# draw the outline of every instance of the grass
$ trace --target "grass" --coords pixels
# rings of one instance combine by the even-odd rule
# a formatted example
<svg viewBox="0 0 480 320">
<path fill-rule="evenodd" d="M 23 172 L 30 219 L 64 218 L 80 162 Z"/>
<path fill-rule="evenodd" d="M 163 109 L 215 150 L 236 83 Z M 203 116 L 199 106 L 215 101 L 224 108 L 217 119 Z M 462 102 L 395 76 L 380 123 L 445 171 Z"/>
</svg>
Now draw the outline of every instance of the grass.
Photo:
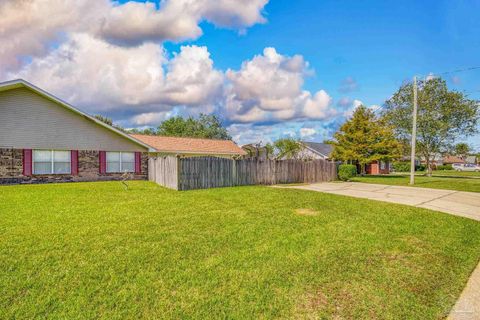
<svg viewBox="0 0 480 320">
<path fill-rule="evenodd" d="M 433 176 L 450 176 L 467 177 L 471 177 L 480 178 L 480 172 L 468 171 L 464 171 L 444 170 L 440 170 L 438 171 L 433 171 Z"/>
<path fill-rule="evenodd" d="M 439 189 L 443 189 L 473 192 L 480 192 L 480 179 L 465 177 L 452 177 L 435 175 L 431 177 L 416 175 L 415 178 L 415 187 L 419 187 Z M 361 177 L 355 177 L 351 179 L 351 181 L 358 182 L 392 185 L 405 186 L 409 186 L 409 175 L 390 174 L 392 175 L 369 175 Z"/>
<path fill-rule="evenodd" d="M 480 222 L 423 209 L 307 191 L 261 187 L 243 187 L 180 192 L 170 191 L 148 182 L 131 182 L 128 192 L 117 182 L 86 183 L 0 187 L 0 318 L 111 319 L 139 318 L 186 319 L 227 318 L 233 319 L 314 318 L 358 319 L 363 318 L 402 319 L 440 319 L 448 313 L 480 258 Z"/>
<path fill-rule="evenodd" d="M 465 171 L 445 170 L 434 170 L 432 173 L 433 176 L 446 176 L 465 177 L 469 177 L 480 178 L 480 172 Z M 400 172 L 396 173 L 392 173 L 392 174 L 403 175 L 409 175 L 409 172 Z M 425 172 L 416 172 L 416 175 L 421 175 L 419 176 L 425 175 Z"/>
</svg>

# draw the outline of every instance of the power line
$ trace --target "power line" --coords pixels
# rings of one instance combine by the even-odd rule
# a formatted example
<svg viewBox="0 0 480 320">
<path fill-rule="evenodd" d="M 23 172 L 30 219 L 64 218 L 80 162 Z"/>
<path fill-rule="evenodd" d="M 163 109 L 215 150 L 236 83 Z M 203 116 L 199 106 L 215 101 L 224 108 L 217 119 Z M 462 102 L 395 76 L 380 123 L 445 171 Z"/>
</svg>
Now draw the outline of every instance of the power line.
<svg viewBox="0 0 480 320">
<path fill-rule="evenodd" d="M 480 66 L 475 66 L 477 67 L 469 67 L 467 68 L 454 70 L 440 73 L 435 73 L 439 75 L 448 74 L 467 71 L 473 70 L 480 69 Z"/>
</svg>

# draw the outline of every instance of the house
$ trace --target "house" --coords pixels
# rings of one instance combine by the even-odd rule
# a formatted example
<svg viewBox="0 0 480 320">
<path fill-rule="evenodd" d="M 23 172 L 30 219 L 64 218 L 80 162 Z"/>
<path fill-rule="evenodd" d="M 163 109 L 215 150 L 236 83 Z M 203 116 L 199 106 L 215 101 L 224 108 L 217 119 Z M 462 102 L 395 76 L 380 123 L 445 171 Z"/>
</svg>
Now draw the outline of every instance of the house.
<svg viewBox="0 0 480 320">
<path fill-rule="evenodd" d="M 465 158 L 465 163 L 470 164 L 477 164 L 477 157 L 474 155 L 470 155 Z"/>
<path fill-rule="evenodd" d="M 333 146 L 329 144 L 323 143 L 311 142 L 301 141 L 304 146 L 303 150 L 301 151 L 300 156 L 303 159 L 322 159 L 326 160 L 330 159 L 330 156 L 333 150 Z"/>
<path fill-rule="evenodd" d="M 464 164 L 465 162 L 461 157 L 449 155 L 446 155 L 443 159 L 443 163 L 444 165 L 458 163 Z"/>
<path fill-rule="evenodd" d="M 160 156 L 170 155 L 186 157 L 199 156 L 211 156 L 227 158 L 233 158 L 248 154 L 231 140 L 206 139 L 200 138 L 174 137 L 145 135 L 137 134 L 132 134 L 129 136 L 148 145 L 155 151 L 150 152 L 151 155 Z"/>
<path fill-rule="evenodd" d="M 146 179 L 149 146 L 125 133 L 94 118 L 41 89 L 23 80 L 14 80 L 0 83 L 0 184 L 11 183 L 20 183 L 105 180 L 120 179 L 124 172 L 130 172 L 134 179 Z"/>
<path fill-rule="evenodd" d="M 372 161 L 372 162 L 366 165 L 366 174 L 376 175 L 381 174 L 389 174 L 391 171 L 392 167 L 390 162 L 388 161 Z"/>
<path fill-rule="evenodd" d="M 217 140 L 130 135 L 103 122 L 85 113 L 45 91 L 24 80 L 14 80 L 0 83 L 0 184 L 112 180 L 122 179 L 124 174 L 128 173 L 130 179 L 139 179 L 144 180 L 148 178 L 148 158 L 160 154 L 171 154 L 187 156 L 210 155 L 224 157 L 231 157 L 244 154 L 244 151 L 231 141 L 223 141 Z"/>
</svg>

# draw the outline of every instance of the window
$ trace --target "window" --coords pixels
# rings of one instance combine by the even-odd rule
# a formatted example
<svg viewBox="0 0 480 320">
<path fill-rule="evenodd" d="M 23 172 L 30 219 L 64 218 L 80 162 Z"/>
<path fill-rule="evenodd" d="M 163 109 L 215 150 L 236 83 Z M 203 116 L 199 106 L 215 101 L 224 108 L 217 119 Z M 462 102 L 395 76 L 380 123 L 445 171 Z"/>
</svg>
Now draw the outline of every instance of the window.
<svg viewBox="0 0 480 320">
<path fill-rule="evenodd" d="M 385 162 L 384 161 L 380 161 L 380 168 L 381 170 L 385 170 Z"/>
<path fill-rule="evenodd" d="M 71 151 L 42 150 L 33 150 L 33 174 L 71 174 Z"/>
<path fill-rule="evenodd" d="M 134 172 L 135 168 L 135 156 L 134 152 L 106 152 L 106 173 L 129 172 Z"/>
</svg>

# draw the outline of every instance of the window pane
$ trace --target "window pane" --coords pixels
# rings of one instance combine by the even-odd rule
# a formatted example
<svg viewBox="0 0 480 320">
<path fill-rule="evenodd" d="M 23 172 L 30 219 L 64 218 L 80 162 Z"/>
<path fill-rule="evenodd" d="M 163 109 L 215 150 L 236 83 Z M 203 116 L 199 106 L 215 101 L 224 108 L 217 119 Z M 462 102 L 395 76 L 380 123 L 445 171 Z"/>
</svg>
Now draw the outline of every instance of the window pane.
<svg viewBox="0 0 480 320">
<path fill-rule="evenodd" d="M 51 162 L 34 162 L 33 173 L 34 174 L 51 174 Z"/>
<path fill-rule="evenodd" d="M 71 154 L 71 152 L 69 151 L 54 151 L 54 161 L 57 162 L 70 162 Z"/>
<path fill-rule="evenodd" d="M 134 170 L 134 162 L 122 162 L 122 172 L 133 172 Z"/>
<path fill-rule="evenodd" d="M 120 163 L 118 162 L 107 162 L 106 167 L 106 172 L 120 172 Z"/>
<path fill-rule="evenodd" d="M 34 150 L 33 153 L 33 161 L 36 162 L 50 162 L 51 160 L 51 151 L 47 150 Z"/>
<path fill-rule="evenodd" d="M 106 152 L 106 161 L 109 162 L 119 162 L 120 160 L 120 153 L 118 152 Z"/>
<path fill-rule="evenodd" d="M 121 152 L 122 162 L 135 162 L 135 156 L 133 152 Z"/>
<path fill-rule="evenodd" d="M 71 172 L 71 163 L 69 162 L 55 162 L 54 165 L 54 173 L 57 174 L 70 174 Z"/>
</svg>

